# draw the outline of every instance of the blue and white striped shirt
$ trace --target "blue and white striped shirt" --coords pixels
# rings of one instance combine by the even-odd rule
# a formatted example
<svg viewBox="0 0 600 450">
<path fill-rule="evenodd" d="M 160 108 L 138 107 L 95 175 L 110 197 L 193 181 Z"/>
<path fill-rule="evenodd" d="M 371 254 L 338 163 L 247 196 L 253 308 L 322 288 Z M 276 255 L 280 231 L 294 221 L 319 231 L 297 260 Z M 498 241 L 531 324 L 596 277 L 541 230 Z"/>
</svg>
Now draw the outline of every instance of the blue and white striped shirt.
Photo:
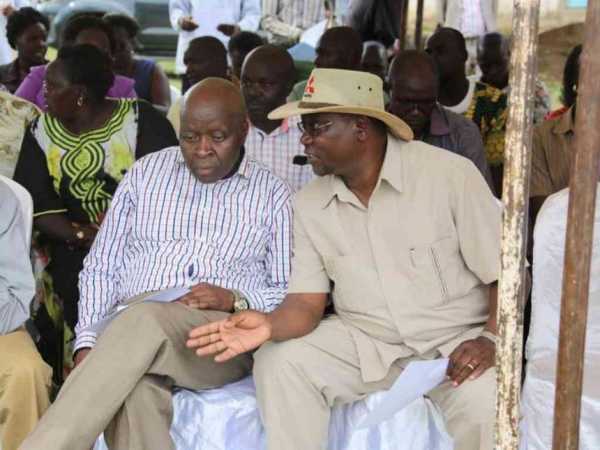
<svg viewBox="0 0 600 450">
<path fill-rule="evenodd" d="M 80 274 L 79 321 L 76 328 L 75 349 L 93 346 L 97 336 L 86 328 L 111 314 L 119 303 L 145 292 L 192 285 L 204 282 L 239 291 L 248 299 L 251 308 L 262 311 L 271 311 L 282 301 L 287 289 L 291 255 L 291 193 L 285 182 L 245 155 L 236 174 L 213 184 L 200 183 L 186 165 L 178 146 L 149 155 L 139 160 L 120 183 L 111 205 Z"/>
</svg>

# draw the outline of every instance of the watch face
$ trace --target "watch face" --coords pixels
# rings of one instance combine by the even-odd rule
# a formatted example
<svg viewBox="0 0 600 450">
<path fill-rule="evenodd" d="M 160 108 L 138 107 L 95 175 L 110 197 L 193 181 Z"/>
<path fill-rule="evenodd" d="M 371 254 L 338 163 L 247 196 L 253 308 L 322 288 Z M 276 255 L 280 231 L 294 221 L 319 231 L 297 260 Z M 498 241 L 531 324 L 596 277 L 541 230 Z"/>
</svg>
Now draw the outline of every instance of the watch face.
<svg viewBox="0 0 600 450">
<path fill-rule="evenodd" d="M 78 231 L 76 234 L 77 239 L 82 240 L 84 239 L 85 235 L 83 231 Z"/>
<path fill-rule="evenodd" d="M 247 301 L 244 299 L 238 299 L 234 304 L 234 309 L 238 311 L 245 310 L 247 310 L 249 306 Z"/>
</svg>

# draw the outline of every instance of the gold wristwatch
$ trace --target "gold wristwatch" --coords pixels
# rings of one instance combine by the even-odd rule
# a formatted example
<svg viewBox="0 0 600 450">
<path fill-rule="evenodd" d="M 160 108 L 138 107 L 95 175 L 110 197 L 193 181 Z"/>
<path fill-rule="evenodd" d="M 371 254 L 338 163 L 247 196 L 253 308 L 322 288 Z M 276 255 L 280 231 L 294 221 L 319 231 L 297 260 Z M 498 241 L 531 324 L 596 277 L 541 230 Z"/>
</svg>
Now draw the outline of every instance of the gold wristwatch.
<svg viewBox="0 0 600 450">
<path fill-rule="evenodd" d="M 250 309 L 249 308 L 249 304 L 247 300 L 240 291 L 233 289 L 231 291 L 233 295 L 233 308 L 234 312 L 238 312 L 242 311 Z"/>
</svg>

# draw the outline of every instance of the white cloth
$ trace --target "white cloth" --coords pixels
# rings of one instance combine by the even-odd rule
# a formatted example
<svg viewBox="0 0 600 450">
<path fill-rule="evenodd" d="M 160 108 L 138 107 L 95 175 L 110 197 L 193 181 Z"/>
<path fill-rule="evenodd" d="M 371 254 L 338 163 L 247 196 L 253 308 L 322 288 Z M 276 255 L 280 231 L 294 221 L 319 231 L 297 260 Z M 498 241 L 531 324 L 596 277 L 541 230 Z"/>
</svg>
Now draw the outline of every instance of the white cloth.
<svg viewBox="0 0 600 450">
<path fill-rule="evenodd" d="M 175 71 L 180 74 L 185 73 L 185 66 L 183 62 L 183 57 L 190 41 L 197 37 L 204 36 L 214 36 L 227 45 L 229 38 L 216 29 L 221 24 L 238 25 L 242 31 L 257 31 L 261 17 L 261 11 L 260 0 L 169 0 L 169 11 L 171 24 L 174 29 L 179 31 L 179 36 L 176 57 Z M 198 24 L 198 28 L 192 31 L 182 31 L 179 25 L 179 18 L 189 16 Z"/>
<path fill-rule="evenodd" d="M 528 363 L 522 401 L 523 425 L 523 448 L 530 450 L 546 450 L 552 447 L 552 438 L 556 361 L 557 356 L 564 261 L 569 190 L 565 189 L 547 198 L 538 216 L 534 233 L 532 311 L 531 326 L 526 349 Z M 597 450 L 600 446 L 600 385 L 598 381 L 600 375 L 600 195 L 596 202 L 595 225 L 590 276 L 589 309 L 587 327 L 580 445 L 580 449 Z"/>
<path fill-rule="evenodd" d="M 174 416 L 171 430 L 176 450 L 265 450 L 265 436 L 255 398 L 255 391 L 252 379 L 249 377 L 240 381 L 218 389 L 197 392 L 184 390 L 179 391 L 173 396 Z M 357 402 L 334 408 L 330 421 L 328 450 L 453 450 L 452 440 L 446 432 L 442 414 L 432 401 L 426 398 L 419 398 L 386 422 L 366 430 L 355 430 L 355 427 L 371 409 L 385 398 L 387 392 L 379 392 Z M 104 440 L 100 437 L 93 450 L 107 450 Z"/>
<path fill-rule="evenodd" d="M 485 21 L 483 14 L 481 0 L 470 0 L 463 3 L 461 22 L 461 30 L 465 38 L 468 38 L 482 36 L 486 31 Z"/>
<path fill-rule="evenodd" d="M 438 0 L 438 23 L 445 25 L 443 26 L 454 28 L 462 32 L 462 25 L 463 11 L 467 8 L 472 0 Z M 485 26 L 485 32 L 497 31 L 496 13 L 497 7 L 497 0 L 479 0 L 481 7 L 481 11 Z"/>
<path fill-rule="evenodd" d="M 2 14 L 0 14 L 0 65 L 9 64 L 14 58 L 14 52 L 8 42 L 6 35 L 7 18 Z M 16 9 L 28 6 L 32 6 L 36 3 L 29 0 L 0 0 L 0 10 L 9 5 Z"/>
<path fill-rule="evenodd" d="M 473 76 L 468 78 L 469 83 L 469 87 L 466 95 L 461 102 L 456 105 L 450 106 L 444 106 L 444 108 L 448 110 L 457 114 L 464 114 L 468 109 L 471 104 L 475 90 L 476 85 L 477 81 Z"/>
</svg>

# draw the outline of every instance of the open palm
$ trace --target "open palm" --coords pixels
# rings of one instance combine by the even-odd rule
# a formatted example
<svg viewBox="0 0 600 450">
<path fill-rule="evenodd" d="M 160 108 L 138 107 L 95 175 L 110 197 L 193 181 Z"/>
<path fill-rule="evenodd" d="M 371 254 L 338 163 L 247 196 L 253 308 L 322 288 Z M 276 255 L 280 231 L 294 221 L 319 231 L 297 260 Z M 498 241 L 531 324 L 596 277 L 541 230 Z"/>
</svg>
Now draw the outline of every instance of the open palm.
<svg viewBox="0 0 600 450">
<path fill-rule="evenodd" d="M 189 334 L 188 347 L 195 349 L 197 355 L 202 356 L 216 355 L 215 361 L 224 362 L 240 354 L 256 349 L 270 338 L 271 334 L 270 322 L 265 314 L 255 311 L 245 311 L 234 315 L 225 320 L 215 322 L 195 328 Z"/>
</svg>

